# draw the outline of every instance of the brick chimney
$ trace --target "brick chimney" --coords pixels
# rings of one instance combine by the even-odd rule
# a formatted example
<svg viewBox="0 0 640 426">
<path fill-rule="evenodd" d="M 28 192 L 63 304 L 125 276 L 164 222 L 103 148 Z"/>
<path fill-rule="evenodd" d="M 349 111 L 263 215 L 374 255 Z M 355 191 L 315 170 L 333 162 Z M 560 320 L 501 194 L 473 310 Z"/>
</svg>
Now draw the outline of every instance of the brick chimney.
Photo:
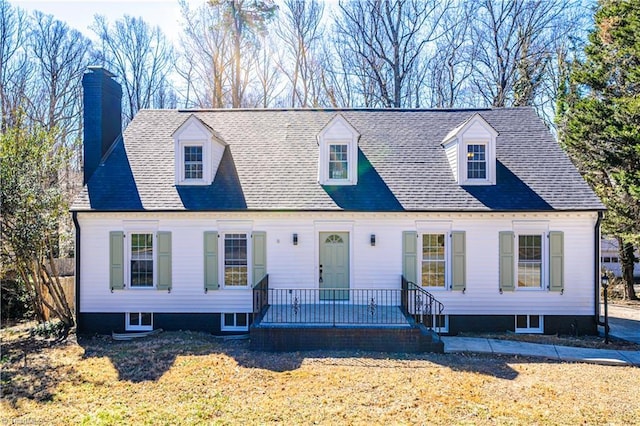
<svg viewBox="0 0 640 426">
<path fill-rule="evenodd" d="M 87 183 L 112 145 L 122 133 L 122 90 L 120 84 L 113 79 L 114 75 L 100 66 L 90 66 L 82 78 L 83 92 L 84 130 L 83 153 L 84 165 L 83 184 Z"/>
</svg>

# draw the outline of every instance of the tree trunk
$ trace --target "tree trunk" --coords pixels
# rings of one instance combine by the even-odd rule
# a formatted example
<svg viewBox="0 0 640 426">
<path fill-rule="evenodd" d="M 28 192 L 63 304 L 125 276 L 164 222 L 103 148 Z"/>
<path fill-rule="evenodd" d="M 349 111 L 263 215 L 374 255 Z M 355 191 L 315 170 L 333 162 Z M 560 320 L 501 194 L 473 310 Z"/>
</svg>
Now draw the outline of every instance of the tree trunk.
<svg viewBox="0 0 640 426">
<path fill-rule="evenodd" d="M 624 284 L 624 296 L 626 300 L 639 300 L 634 289 L 634 269 L 636 258 L 635 259 L 634 247 L 632 243 L 622 241 L 622 238 L 618 238 L 619 250 L 619 256 L 621 264 L 622 277 Z"/>
</svg>

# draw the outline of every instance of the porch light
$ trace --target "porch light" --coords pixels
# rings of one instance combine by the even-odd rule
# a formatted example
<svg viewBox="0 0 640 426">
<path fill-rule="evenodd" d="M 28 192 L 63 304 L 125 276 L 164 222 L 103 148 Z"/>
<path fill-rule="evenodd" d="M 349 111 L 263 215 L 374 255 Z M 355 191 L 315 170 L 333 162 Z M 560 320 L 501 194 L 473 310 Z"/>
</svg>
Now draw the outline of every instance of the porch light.
<svg viewBox="0 0 640 426">
<path fill-rule="evenodd" d="M 293 240 L 293 245 L 298 245 L 298 235 L 299 234 L 295 233 L 293 235 L 292 242 Z"/>
<path fill-rule="evenodd" d="M 370 242 L 371 246 L 375 246 L 376 244 L 376 238 L 375 234 L 371 234 L 370 237 Z"/>
</svg>

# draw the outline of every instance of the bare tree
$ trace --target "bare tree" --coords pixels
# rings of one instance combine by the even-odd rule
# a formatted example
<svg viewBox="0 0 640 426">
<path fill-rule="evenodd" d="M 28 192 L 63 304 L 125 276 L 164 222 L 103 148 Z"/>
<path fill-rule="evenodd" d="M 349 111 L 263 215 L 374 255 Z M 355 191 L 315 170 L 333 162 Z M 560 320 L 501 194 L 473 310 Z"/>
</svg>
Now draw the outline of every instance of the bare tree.
<svg viewBox="0 0 640 426">
<path fill-rule="evenodd" d="M 219 8 L 218 16 L 223 18 L 224 29 L 230 37 L 230 44 L 232 57 L 230 62 L 231 84 L 231 99 L 233 108 L 238 108 L 243 106 L 245 90 L 248 84 L 251 67 L 243 66 L 243 58 L 251 60 L 255 57 L 251 55 L 259 46 L 259 39 L 266 31 L 266 24 L 274 15 L 277 7 L 272 0 L 209 0 L 209 5 L 213 8 Z"/>
<path fill-rule="evenodd" d="M 355 78 L 362 80 L 360 84 L 363 96 L 367 98 L 373 95 L 372 106 L 399 107 L 406 106 L 411 90 L 407 83 L 415 72 L 426 45 L 435 40 L 441 35 L 440 22 L 449 4 L 434 0 L 363 0 L 339 2 L 340 14 L 335 21 L 337 37 L 342 40 L 340 47 L 345 54 L 353 57 L 349 65 Z"/>
<path fill-rule="evenodd" d="M 281 75 L 279 67 L 276 60 L 277 53 L 276 52 L 277 48 L 275 40 L 266 35 L 262 42 L 258 59 L 255 64 L 255 69 L 256 77 L 259 83 L 259 90 L 256 91 L 256 100 L 252 103 L 257 107 L 267 108 L 277 105 L 279 95 L 283 90 L 280 80 Z"/>
<path fill-rule="evenodd" d="M 322 89 L 321 74 L 321 58 L 319 50 L 323 35 L 321 21 L 323 17 L 324 5 L 317 0 L 304 1 L 298 0 L 285 0 L 281 8 L 276 33 L 283 44 L 285 54 L 279 59 L 280 67 L 287 77 L 289 84 L 289 96 L 288 104 L 292 107 L 319 107 Z"/>
<path fill-rule="evenodd" d="M 71 29 L 64 23 L 36 10 L 33 15 L 30 36 L 30 50 L 34 61 L 36 78 L 33 84 L 32 96 L 30 100 L 30 112 L 37 123 L 50 130 L 57 129 L 62 142 L 70 146 L 80 137 L 81 123 L 81 77 L 88 64 L 91 46 L 91 42 L 77 31 Z"/>
<path fill-rule="evenodd" d="M 576 30 L 575 21 L 569 19 L 569 12 L 580 5 L 572 0 L 484 0 L 478 10 L 473 37 L 479 46 L 473 78 L 476 90 L 486 102 L 495 107 L 526 105 L 534 105 L 537 93 L 546 75 L 547 66 L 553 57 L 556 40 L 568 37 Z"/>
<path fill-rule="evenodd" d="M 448 10 L 443 17 L 443 29 L 442 37 L 435 42 L 435 48 L 433 54 L 427 63 L 427 71 L 418 74 L 428 76 L 429 80 L 426 84 L 430 87 L 431 101 L 429 106 L 440 108 L 450 108 L 471 103 L 467 89 L 469 78 L 472 74 L 476 50 L 476 46 L 471 36 L 473 20 L 477 10 L 476 4 L 472 2 L 463 2 Z"/>
<path fill-rule="evenodd" d="M 185 87 L 183 95 L 185 107 L 216 108 L 222 108 L 232 104 L 228 93 L 231 83 L 227 80 L 228 76 L 230 42 L 222 24 L 221 9 L 203 5 L 194 10 L 190 9 L 189 5 L 186 1 L 181 0 L 183 24 L 183 35 L 180 41 L 182 55 L 180 57 L 179 64 L 176 69 L 185 82 Z"/>
<path fill-rule="evenodd" d="M 100 39 L 102 60 L 103 64 L 110 69 L 122 79 L 124 96 L 123 114 L 126 122 L 130 121 L 139 109 L 155 107 L 154 101 L 167 98 L 158 98 L 158 93 L 169 90 L 168 76 L 173 67 L 174 59 L 173 48 L 159 27 L 151 27 L 141 18 L 137 18 L 125 15 L 122 19 L 115 22 L 113 26 L 109 24 L 104 16 L 96 16 L 94 23 L 91 28 Z"/>
<path fill-rule="evenodd" d="M 7 0 L 0 0 L 0 106 L 1 110 L 0 125 L 0 131 L 5 131 L 16 122 L 16 116 L 24 98 L 27 96 L 28 84 L 30 80 L 31 68 L 25 48 L 27 36 L 27 16 L 21 9 L 13 7 Z"/>
</svg>

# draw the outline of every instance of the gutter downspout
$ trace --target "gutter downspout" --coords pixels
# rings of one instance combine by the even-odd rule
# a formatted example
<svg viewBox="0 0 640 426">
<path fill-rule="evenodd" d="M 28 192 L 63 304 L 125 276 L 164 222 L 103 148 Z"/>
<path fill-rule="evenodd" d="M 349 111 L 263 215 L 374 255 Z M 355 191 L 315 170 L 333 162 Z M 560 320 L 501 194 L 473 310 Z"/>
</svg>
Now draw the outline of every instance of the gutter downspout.
<svg viewBox="0 0 640 426">
<path fill-rule="evenodd" d="M 72 219 L 74 224 L 75 230 L 75 306 L 76 328 L 77 333 L 81 331 L 80 314 L 80 252 L 81 254 L 80 245 L 80 226 L 77 217 L 77 212 L 73 211 L 72 214 Z"/>
<path fill-rule="evenodd" d="M 595 301 L 594 306 L 595 310 L 594 315 L 597 326 L 605 326 L 604 322 L 600 320 L 600 273 L 601 275 L 600 266 L 600 242 L 601 244 L 600 226 L 603 216 L 603 212 L 599 211 L 594 230 L 594 238 L 595 242 L 594 249 L 594 299 Z"/>
</svg>

